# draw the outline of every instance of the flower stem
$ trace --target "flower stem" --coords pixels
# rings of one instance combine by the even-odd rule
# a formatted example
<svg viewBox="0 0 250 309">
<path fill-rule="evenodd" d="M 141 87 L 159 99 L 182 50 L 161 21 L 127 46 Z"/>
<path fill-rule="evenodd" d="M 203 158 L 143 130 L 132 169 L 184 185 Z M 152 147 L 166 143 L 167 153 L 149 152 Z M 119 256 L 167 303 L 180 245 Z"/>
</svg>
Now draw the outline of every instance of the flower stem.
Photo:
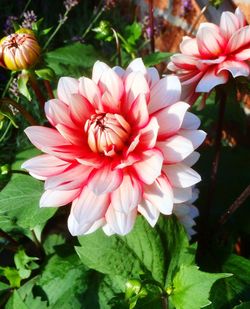
<svg viewBox="0 0 250 309">
<path fill-rule="evenodd" d="M 86 36 L 89 32 L 95 23 L 103 13 L 104 11 L 103 7 L 101 7 L 101 5 L 102 1 L 101 1 L 98 7 L 98 10 L 96 14 L 93 18 L 89 25 L 84 32 L 82 36 L 82 38 L 85 38 Z"/>
<path fill-rule="evenodd" d="M 194 31 L 196 26 L 200 20 L 201 18 L 207 10 L 210 4 L 210 0 L 202 9 L 200 12 L 200 13 L 196 18 L 193 24 L 187 34 L 188 36 L 192 35 L 193 31 Z"/>
<path fill-rule="evenodd" d="M 48 95 L 50 99 L 54 99 L 55 98 L 53 92 L 50 82 L 47 80 L 43 80 L 44 84 L 45 87 L 48 93 Z"/>
<path fill-rule="evenodd" d="M 113 32 L 115 39 L 116 43 L 116 47 L 118 60 L 118 65 L 120 66 L 122 65 L 121 50 L 120 43 L 117 33 L 115 29 L 111 28 Z"/>
<path fill-rule="evenodd" d="M 11 76 L 8 81 L 7 84 L 6 84 L 1 97 L 3 98 L 6 94 L 14 78 L 15 77 Z"/>
<path fill-rule="evenodd" d="M 0 102 L 10 105 L 11 105 L 17 109 L 20 112 L 30 125 L 35 125 L 39 124 L 37 122 L 29 112 L 21 105 L 17 103 L 17 102 L 10 98 L 4 98 L 0 100 Z"/>
<path fill-rule="evenodd" d="M 151 52 L 154 53 L 155 51 L 155 47 L 154 30 L 154 11 L 153 6 L 154 8 L 153 0 L 149 0 L 149 13 L 150 29 L 150 42 Z"/>
<path fill-rule="evenodd" d="M 222 225 L 226 223 L 229 218 L 241 205 L 250 195 L 250 185 L 247 186 L 247 187 L 240 195 L 232 204 L 228 209 L 221 217 L 218 223 Z"/>
<path fill-rule="evenodd" d="M 5 131 L 1 137 L 0 138 L 0 142 L 2 142 L 5 138 L 8 133 L 10 128 L 11 128 L 11 124 L 12 124 L 10 120 Z"/>
<path fill-rule="evenodd" d="M 162 302 L 162 309 L 168 309 L 168 301 L 167 294 L 163 293 L 165 294 L 162 294 L 161 298 Z"/>
<path fill-rule="evenodd" d="M 40 89 L 37 81 L 35 77 L 34 76 L 30 76 L 29 82 L 32 88 L 33 89 L 36 96 L 40 105 L 41 109 L 44 110 L 45 100 L 45 99 Z"/>
</svg>

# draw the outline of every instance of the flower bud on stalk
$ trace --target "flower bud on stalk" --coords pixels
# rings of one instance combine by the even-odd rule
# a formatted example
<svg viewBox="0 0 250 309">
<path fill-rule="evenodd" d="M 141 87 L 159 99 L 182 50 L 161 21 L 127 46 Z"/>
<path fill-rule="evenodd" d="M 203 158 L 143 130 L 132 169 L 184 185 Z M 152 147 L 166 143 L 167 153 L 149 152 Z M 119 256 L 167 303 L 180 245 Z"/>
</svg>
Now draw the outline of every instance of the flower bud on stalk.
<svg viewBox="0 0 250 309">
<path fill-rule="evenodd" d="M 38 61 L 40 54 L 41 49 L 39 45 L 33 32 L 29 29 L 22 28 L 10 35 L 3 38 L 0 42 L 0 66 L 13 71 L 17 71 L 31 68 Z"/>
</svg>

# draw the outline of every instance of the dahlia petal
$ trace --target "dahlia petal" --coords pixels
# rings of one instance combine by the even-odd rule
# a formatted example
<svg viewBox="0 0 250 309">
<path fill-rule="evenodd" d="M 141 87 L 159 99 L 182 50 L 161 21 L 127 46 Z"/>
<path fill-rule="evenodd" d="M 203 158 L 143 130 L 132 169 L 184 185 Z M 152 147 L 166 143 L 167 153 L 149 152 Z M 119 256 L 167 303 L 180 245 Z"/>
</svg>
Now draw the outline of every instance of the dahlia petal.
<svg viewBox="0 0 250 309">
<path fill-rule="evenodd" d="M 139 179 L 146 184 L 152 184 L 159 175 L 160 177 L 163 160 L 163 159 L 162 155 L 160 151 L 155 149 L 151 149 L 143 152 L 142 155 L 141 161 L 133 163 L 133 167 L 137 174 Z"/>
<path fill-rule="evenodd" d="M 239 22 L 237 18 L 232 12 L 227 11 L 222 13 L 220 21 L 220 28 L 223 35 L 227 40 L 239 29 Z"/>
<path fill-rule="evenodd" d="M 204 131 L 198 130 L 191 131 L 191 130 L 183 133 L 182 131 L 177 135 L 171 137 L 165 141 L 160 141 L 156 143 L 156 147 L 161 150 L 162 153 L 164 158 L 164 163 L 173 164 L 171 163 L 176 163 L 180 162 L 190 155 L 197 147 L 199 147 L 204 140 L 206 135 Z"/>
<path fill-rule="evenodd" d="M 199 56 L 199 51 L 196 38 L 191 38 L 187 36 L 184 36 L 180 45 L 180 49 L 181 53 L 185 54 L 186 55 L 195 56 Z"/>
<path fill-rule="evenodd" d="M 132 211 L 128 213 L 124 213 L 116 210 L 111 205 L 108 209 L 105 216 L 107 223 L 108 227 L 109 225 L 110 230 L 119 235 L 125 235 L 129 233 L 132 229 L 134 225 L 137 214 L 137 209 L 133 209 Z M 104 229 L 105 233 L 106 229 Z"/>
<path fill-rule="evenodd" d="M 96 85 L 98 84 L 102 74 L 103 74 L 103 72 L 111 68 L 106 64 L 100 61 L 96 61 L 93 67 L 92 76 L 92 80 L 94 81 Z"/>
<path fill-rule="evenodd" d="M 197 69 L 198 59 L 195 57 L 188 55 L 178 53 L 171 56 L 171 60 L 174 64 L 177 67 L 184 70 L 192 70 Z"/>
<path fill-rule="evenodd" d="M 173 188 L 174 202 L 175 203 L 182 203 L 188 201 L 192 198 L 192 187 L 183 188 L 179 188 L 175 187 Z"/>
<path fill-rule="evenodd" d="M 85 77 L 81 77 L 79 80 L 79 91 L 82 96 L 86 98 L 95 109 L 100 109 L 101 111 L 101 94 L 99 89 L 95 82 L 90 79 Z"/>
<path fill-rule="evenodd" d="M 148 123 L 144 128 L 139 131 L 140 137 L 140 141 L 139 145 L 141 149 L 150 149 L 154 147 L 155 146 L 158 134 L 159 126 L 156 118 L 155 117 L 151 117 Z"/>
<path fill-rule="evenodd" d="M 143 74 L 145 77 L 147 73 L 147 70 L 141 58 L 137 58 L 133 60 L 128 66 L 125 72 L 125 76 L 129 75 L 132 72 L 139 72 Z"/>
<path fill-rule="evenodd" d="M 53 99 L 48 101 L 45 104 L 45 113 L 47 118 L 53 126 L 55 126 L 59 123 L 67 123 L 69 127 L 74 127 L 74 125 L 70 117 L 69 112 L 69 106 L 57 99 Z"/>
<path fill-rule="evenodd" d="M 67 104 L 69 104 L 70 100 L 72 94 L 77 94 L 78 92 L 79 83 L 77 79 L 69 77 L 61 77 L 59 80 L 58 84 L 57 91 L 58 98 L 62 101 Z"/>
<path fill-rule="evenodd" d="M 243 13 L 242 12 L 238 6 L 235 11 L 235 16 L 237 17 L 239 24 L 239 26 L 240 28 L 245 26 L 247 22 L 245 17 Z"/>
<path fill-rule="evenodd" d="M 89 175 L 93 169 L 93 167 L 84 166 L 79 164 L 78 165 L 71 167 L 65 171 L 59 174 L 50 177 L 46 179 L 45 184 L 45 190 L 71 190 L 76 189 L 82 187 L 87 183 Z"/>
<path fill-rule="evenodd" d="M 144 127 L 148 122 L 149 118 L 147 106 L 147 102 L 145 96 L 146 95 L 140 94 L 137 99 L 136 99 L 132 105 L 131 109 L 128 116 L 129 116 L 130 123 L 139 128 Z"/>
<path fill-rule="evenodd" d="M 246 49 L 241 50 L 234 55 L 234 59 L 237 61 L 242 61 L 250 59 L 250 48 L 246 48 Z"/>
<path fill-rule="evenodd" d="M 195 115 L 193 113 L 187 112 L 186 113 L 183 120 L 181 127 L 181 129 L 190 130 L 195 130 L 200 126 L 201 122 L 199 118 Z"/>
<path fill-rule="evenodd" d="M 148 186 L 144 186 L 143 191 L 143 198 L 148 201 L 162 213 L 166 215 L 168 215 L 172 213 L 173 205 L 173 191 L 167 179 L 164 175 L 162 175 L 156 179 L 152 184 Z"/>
<path fill-rule="evenodd" d="M 124 112 L 125 112 L 129 111 L 133 103 L 137 98 L 140 94 L 145 94 L 147 99 L 147 97 L 149 93 L 149 87 L 147 82 L 145 78 L 141 72 L 133 72 L 129 74 L 125 80 L 125 87 L 126 97 L 124 107 Z"/>
<path fill-rule="evenodd" d="M 116 66 L 112 68 L 117 75 L 122 79 L 124 79 L 125 74 L 125 70 L 119 66 Z"/>
<path fill-rule="evenodd" d="M 73 202 L 68 223 L 68 227 L 72 235 L 80 235 L 88 233 L 92 230 L 93 231 L 103 225 L 105 221 L 103 220 L 107 209 L 110 202 L 109 194 L 95 195 L 86 185 L 82 191 L 78 199 Z"/>
<path fill-rule="evenodd" d="M 112 97 L 114 101 L 119 101 L 121 97 L 123 94 L 124 89 L 122 80 L 120 78 L 110 67 L 109 69 L 105 70 L 102 74 L 99 81 L 99 86 L 103 94 L 104 93 L 107 91 Z"/>
<path fill-rule="evenodd" d="M 227 54 L 235 52 L 240 49 L 242 50 L 244 46 L 249 44 L 250 30 L 250 26 L 245 26 L 234 33 L 229 40 L 225 51 Z"/>
<path fill-rule="evenodd" d="M 34 145 L 39 149 L 45 152 L 46 152 L 47 149 L 52 147 L 65 145 L 69 145 L 69 142 L 64 139 L 57 130 L 50 128 L 43 127 L 39 126 L 33 126 L 26 128 L 24 131 L 33 145 Z"/>
<path fill-rule="evenodd" d="M 72 94 L 69 102 L 70 112 L 70 114 L 73 120 L 74 121 L 81 125 L 83 125 L 86 121 L 94 112 L 93 106 L 88 102 L 88 100 L 79 94 Z M 64 122 L 67 123 L 68 125 L 68 122 Z"/>
<path fill-rule="evenodd" d="M 118 188 L 114 191 L 111 194 L 111 204 L 113 208 L 117 211 L 121 212 L 126 213 L 126 214 L 130 212 L 135 208 L 136 208 L 141 198 L 141 186 L 138 180 L 134 177 L 128 174 L 124 174 L 122 182 Z"/>
<path fill-rule="evenodd" d="M 152 88 L 160 79 L 159 74 L 156 68 L 152 67 L 148 68 L 147 69 L 147 81 L 150 88 Z"/>
<path fill-rule="evenodd" d="M 203 57 L 210 58 L 217 56 L 224 50 L 225 46 L 225 39 L 221 36 L 219 27 L 217 25 L 210 23 L 201 23 L 196 35 L 198 47 L 200 53 Z"/>
<path fill-rule="evenodd" d="M 70 166 L 70 163 L 66 162 L 55 157 L 50 155 L 44 154 L 35 157 L 26 161 L 22 164 L 21 168 L 28 170 L 33 176 L 36 175 L 35 178 L 46 178 L 60 173 Z"/>
<path fill-rule="evenodd" d="M 120 112 L 120 108 L 121 104 L 120 100 L 116 100 L 110 93 L 106 91 L 102 96 L 102 101 L 104 112 L 114 113 L 118 113 Z"/>
<path fill-rule="evenodd" d="M 182 124 L 183 120 L 184 117 L 187 110 L 190 107 L 188 103 L 182 102 L 178 102 L 168 107 L 162 109 L 154 114 L 154 115 L 157 119 L 157 121 L 159 125 L 158 138 L 165 138 L 177 132 L 180 128 Z"/>
<path fill-rule="evenodd" d="M 200 156 L 201 155 L 197 152 L 195 151 L 192 153 L 187 157 L 183 160 L 183 163 L 188 166 L 191 167 L 199 160 Z"/>
<path fill-rule="evenodd" d="M 66 191 L 48 190 L 44 192 L 40 200 L 40 207 L 58 207 L 66 205 L 72 202 L 80 193 L 81 189 L 77 188 L 77 189 Z"/>
<path fill-rule="evenodd" d="M 177 76 L 169 75 L 159 80 L 151 90 L 150 96 L 150 100 L 148 106 L 149 113 L 151 114 L 178 101 L 179 101 L 181 93 L 181 85 L 179 80 Z"/>
<path fill-rule="evenodd" d="M 217 72 L 219 74 L 225 70 L 230 72 L 234 78 L 238 77 L 239 76 L 249 76 L 250 72 L 250 69 L 248 64 L 242 61 L 238 61 L 228 60 L 220 64 L 220 65 Z"/>
<path fill-rule="evenodd" d="M 201 178 L 200 175 L 191 168 L 181 163 L 177 163 L 179 164 L 169 165 L 164 165 L 163 168 L 164 173 L 166 174 L 172 186 L 180 188 L 186 188 L 192 186 L 197 183 L 200 182 Z"/>
<path fill-rule="evenodd" d="M 84 157 L 76 158 L 77 161 L 82 164 L 87 166 L 91 166 L 96 168 L 100 168 L 103 164 L 103 159 L 97 155 L 96 156 L 92 153 L 94 152 L 89 152 L 91 153 L 84 153 Z"/>
<path fill-rule="evenodd" d="M 138 212 L 142 214 L 144 217 L 149 223 L 152 227 L 154 227 L 158 220 L 160 213 L 160 211 L 151 203 L 147 200 L 143 199 L 139 205 L 138 206 Z"/>
<path fill-rule="evenodd" d="M 58 124 L 57 123 L 56 128 L 65 139 L 70 143 L 74 145 L 83 145 L 83 138 L 81 135 L 81 130 L 77 129 L 72 129 L 69 127 L 65 125 L 62 124 Z"/>
<path fill-rule="evenodd" d="M 116 190 L 120 185 L 122 183 L 123 177 L 123 172 L 119 169 L 112 170 L 110 164 L 109 166 L 108 164 L 97 170 L 96 169 L 90 174 L 88 182 L 88 188 L 94 192 L 95 194 L 99 195 Z"/>
<path fill-rule="evenodd" d="M 207 71 L 201 79 L 197 85 L 195 91 L 198 92 L 209 92 L 216 86 L 220 84 L 223 84 L 227 82 L 229 77 L 228 72 L 224 71 L 223 71 L 218 74 L 215 73 L 215 67 L 213 67 Z"/>
</svg>

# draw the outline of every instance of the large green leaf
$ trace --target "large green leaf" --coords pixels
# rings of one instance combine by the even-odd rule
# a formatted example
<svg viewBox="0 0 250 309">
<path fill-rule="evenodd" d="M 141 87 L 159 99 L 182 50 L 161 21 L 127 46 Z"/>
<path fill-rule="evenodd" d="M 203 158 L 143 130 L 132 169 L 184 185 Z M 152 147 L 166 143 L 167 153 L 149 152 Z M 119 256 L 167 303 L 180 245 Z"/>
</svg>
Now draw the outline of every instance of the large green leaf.
<svg viewBox="0 0 250 309">
<path fill-rule="evenodd" d="M 92 45 L 76 43 L 74 44 L 59 48 L 45 54 L 45 60 L 48 66 L 53 69 L 57 76 L 67 76 L 71 75 L 75 77 L 80 76 L 86 73 L 86 70 L 90 69 L 96 61 L 97 59 L 101 59 L 99 55 Z"/>
<path fill-rule="evenodd" d="M 39 200 L 42 194 L 43 190 L 43 183 L 33 178 L 28 175 L 18 174 L 13 174 L 9 182 L 0 193 L 0 225 L 3 229 L 7 228 L 12 225 L 21 227 L 22 228 L 34 229 L 38 225 L 42 225 L 46 223 L 48 219 L 52 217 L 56 210 L 56 208 L 39 208 Z"/>
<path fill-rule="evenodd" d="M 148 66 L 153 66 L 162 62 L 164 62 L 168 61 L 172 54 L 173 53 L 165 52 L 156 52 L 144 57 L 143 60 L 145 65 Z"/>
<path fill-rule="evenodd" d="M 209 296 L 210 290 L 212 286 L 216 280 L 230 276 L 230 274 L 222 274 L 220 273 L 216 274 L 206 273 L 199 270 L 197 266 L 191 265 L 187 266 L 183 264 L 173 280 L 172 291 L 169 298 L 172 303 L 176 309 L 196 309 L 201 308 L 210 304 Z"/>
</svg>

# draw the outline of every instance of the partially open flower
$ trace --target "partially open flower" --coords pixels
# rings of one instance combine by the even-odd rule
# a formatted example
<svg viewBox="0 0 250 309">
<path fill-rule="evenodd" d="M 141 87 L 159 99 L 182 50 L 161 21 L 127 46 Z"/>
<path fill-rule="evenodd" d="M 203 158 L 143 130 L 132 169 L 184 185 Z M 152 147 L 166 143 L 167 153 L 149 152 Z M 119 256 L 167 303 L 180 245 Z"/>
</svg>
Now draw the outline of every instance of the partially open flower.
<svg viewBox="0 0 250 309">
<path fill-rule="evenodd" d="M 250 60 L 250 27 L 247 23 L 243 14 L 238 7 L 234 13 L 226 11 L 222 13 L 219 26 L 212 23 L 201 23 L 197 32 L 196 38 L 185 36 L 180 46 L 181 53 L 176 54 L 171 57 L 171 61 L 167 68 L 177 74 L 181 81 L 183 90 L 181 99 L 192 105 L 202 92 L 207 93 L 211 91 L 217 85 L 227 83 L 230 77 L 235 78 L 239 76 L 249 77 L 250 73 L 249 58 Z"/>
<path fill-rule="evenodd" d="M 119 67 L 111 68 L 99 61 L 95 63 L 92 78 L 82 77 L 78 79 L 64 77 L 59 80 L 58 91 L 58 99 L 49 100 L 45 106 L 45 113 L 53 128 L 38 126 L 29 127 L 25 131 L 32 143 L 45 153 L 26 162 L 22 165 L 32 176 L 45 181 L 45 192 L 40 201 L 41 207 L 60 206 L 73 202 L 68 222 L 68 226 L 72 236 L 90 233 L 102 226 L 107 235 L 116 233 L 122 235 L 127 234 L 132 228 L 138 214 L 142 214 L 151 225 L 155 225 L 161 213 L 168 215 L 172 213 L 173 204 L 189 200 L 192 195 L 192 186 L 200 181 L 200 176 L 190 166 L 197 156 L 194 151 L 203 141 L 206 134 L 198 129 L 200 122 L 196 116 L 188 112 L 189 104 L 179 101 L 181 90 L 179 79 L 174 76 L 167 76 L 161 79 L 155 67 L 146 69 L 141 59 L 136 59 L 128 67 L 126 71 Z"/>
<path fill-rule="evenodd" d="M 31 68 L 38 61 L 40 54 L 40 47 L 34 34 L 31 30 L 22 28 L 14 33 L 1 39 L 0 44 L 0 66 L 10 70 L 17 71 Z"/>
</svg>

